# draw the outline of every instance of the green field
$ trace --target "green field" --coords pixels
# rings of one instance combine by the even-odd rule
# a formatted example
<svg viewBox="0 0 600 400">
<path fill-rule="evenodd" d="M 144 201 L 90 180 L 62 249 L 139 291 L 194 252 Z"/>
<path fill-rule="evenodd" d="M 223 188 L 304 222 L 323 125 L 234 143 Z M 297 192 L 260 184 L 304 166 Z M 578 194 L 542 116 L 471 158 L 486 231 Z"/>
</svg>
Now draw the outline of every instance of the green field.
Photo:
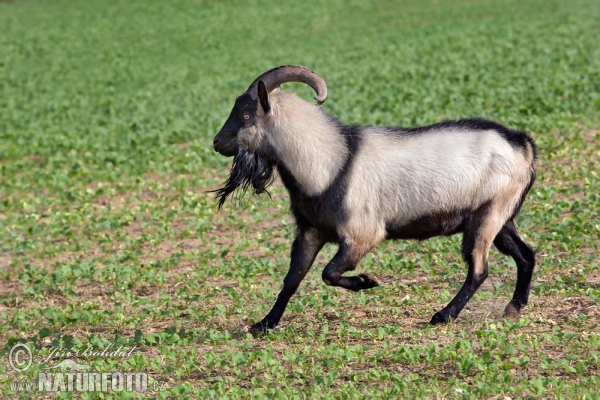
<svg viewBox="0 0 600 400">
<path fill-rule="evenodd" d="M 37 383 L 37 375 L 63 359 L 44 360 L 56 346 L 71 351 L 115 345 L 135 349 L 130 358 L 76 358 L 95 372 L 145 372 L 151 377 L 146 393 L 46 393 L 45 397 L 80 398 L 355 398 L 600 398 L 600 4 L 597 0 L 321 1 L 128 1 L 0 1 L 0 398 L 40 396 L 19 391 L 15 383 Z M 336 247 L 326 247 L 287 308 L 279 328 L 255 339 L 244 328 L 262 318 L 273 305 L 288 267 L 294 228 L 285 189 L 276 181 L 269 196 L 251 197 L 218 210 L 212 192 L 225 181 L 231 161 L 212 151 L 212 139 L 229 114 L 234 101 L 261 72 L 282 64 L 304 65 L 316 71 L 328 84 L 329 96 L 323 107 L 346 123 L 414 126 L 479 115 L 531 133 L 538 145 L 537 180 L 517 221 L 523 236 L 538 251 L 530 301 L 519 321 L 500 317 L 515 287 L 516 264 L 492 248 L 489 278 L 455 322 L 441 327 L 427 326 L 431 316 L 453 298 L 463 282 L 467 270 L 460 257 L 460 237 L 383 244 L 362 260 L 359 270 L 379 276 L 384 286 L 355 294 L 323 284 L 320 274 Z M 34 348 L 34 363 L 25 373 L 15 373 L 7 361 L 11 348 L 20 341 Z M 312 96 L 309 86 L 291 83 L 285 86 L 308 99 Z"/>
</svg>

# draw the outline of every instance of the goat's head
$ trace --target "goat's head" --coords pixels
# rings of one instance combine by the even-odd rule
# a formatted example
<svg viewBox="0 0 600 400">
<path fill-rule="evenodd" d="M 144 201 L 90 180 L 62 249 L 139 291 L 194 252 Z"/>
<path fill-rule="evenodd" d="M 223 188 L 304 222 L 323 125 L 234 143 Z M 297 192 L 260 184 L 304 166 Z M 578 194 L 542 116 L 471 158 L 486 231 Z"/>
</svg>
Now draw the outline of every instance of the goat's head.
<svg viewBox="0 0 600 400">
<path fill-rule="evenodd" d="M 245 93 L 238 97 L 232 110 L 224 125 L 213 140 L 214 150 L 227 157 L 234 156 L 239 148 L 254 151 L 262 144 L 265 129 L 264 121 L 272 115 L 269 99 L 269 93 L 278 88 L 282 84 L 288 82 L 302 82 L 311 86 L 317 93 L 316 100 L 319 105 L 323 103 L 327 96 L 327 88 L 324 80 L 311 70 L 301 66 L 281 66 L 267 71 L 254 80 Z"/>
<path fill-rule="evenodd" d="M 267 127 L 269 119 L 273 117 L 273 108 L 269 98 L 269 93 L 279 88 L 281 84 L 288 82 L 301 82 L 310 85 L 317 93 L 316 98 L 318 106 L 325 101 L 327 94 L 327 88 L 324 80 L 308 68 L 297 66 L 282 66 L 267 71 L 254 80 L 245 93 L 238 97 L 232 110 L 227 120 L 213 141 L 214 150 L 227 157 L 235 156 L 229 177 L 224 187 L 216 191 L 219 198 L 219 208 L 223 205 L 226 199 L 236 188 L 241 187 L 244 192 L 251 183 L 256 193 L 262 193 L 272 181 L 272 177 L 275 165 L 275 161 L 266 136 L 268 131 Z"/>
</svg>

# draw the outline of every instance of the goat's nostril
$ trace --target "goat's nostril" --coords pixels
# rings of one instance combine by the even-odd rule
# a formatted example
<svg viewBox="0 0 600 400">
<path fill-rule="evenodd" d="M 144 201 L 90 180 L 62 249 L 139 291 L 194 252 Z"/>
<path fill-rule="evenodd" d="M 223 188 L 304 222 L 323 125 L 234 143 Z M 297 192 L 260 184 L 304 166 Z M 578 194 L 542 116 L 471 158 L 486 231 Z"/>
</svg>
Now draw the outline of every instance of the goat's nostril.
<svg viewBox="0 0 600 400">
<path fill-rule="evenodd" d="M 213 145 L 217 145 L 219 141 L 218 137 L 217 139 L 216 137 L 213 141 Z"/>
</svg>

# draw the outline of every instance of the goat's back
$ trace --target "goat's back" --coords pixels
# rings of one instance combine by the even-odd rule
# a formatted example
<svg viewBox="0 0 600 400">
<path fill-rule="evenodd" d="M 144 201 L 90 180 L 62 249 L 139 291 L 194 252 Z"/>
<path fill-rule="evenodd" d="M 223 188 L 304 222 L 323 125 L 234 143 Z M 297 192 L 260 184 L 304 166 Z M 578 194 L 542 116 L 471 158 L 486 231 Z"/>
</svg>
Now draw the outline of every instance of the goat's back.
<svg viewBox="0 0 600 400">
<path fill-rule="evenodd" d="M 366 216 L 376 216 L 387 224 L 401 225 L 430 214 L 476 208 L 489 201 L 501 201 L 505 209 L 502 214 L 508 215 L 513 212 L 530 180 L 534 149 L 528 141 L 506 140 L 506 133 L 493 129 L 476 130 L 458 126 L 434 126 L 429 129 L 413 130 L 375 127 L 363 128 L 360 146 L 352 164 L 346 201 L 349 210 L 358 210 Z M 513 131 L 516 136 L 524 132 Z"/>
</svg>

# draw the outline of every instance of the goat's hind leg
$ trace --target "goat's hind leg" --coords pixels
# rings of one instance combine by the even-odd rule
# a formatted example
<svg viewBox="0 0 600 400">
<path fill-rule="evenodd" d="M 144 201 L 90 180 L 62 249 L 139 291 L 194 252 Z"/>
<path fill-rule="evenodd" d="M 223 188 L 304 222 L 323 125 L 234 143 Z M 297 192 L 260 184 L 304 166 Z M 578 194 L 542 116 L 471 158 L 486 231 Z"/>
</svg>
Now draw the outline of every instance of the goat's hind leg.
<svg viewBox="0 0 600 400">
<path fill-rule="evenodd" d="M 517 266 L 517 281 L 513 297 L 506 307 L 504 313 L 504 317 L 515 318 L 519 316 L 522 309 L 528 302 L 531 281 L 533 271 L 535 264 L 535 251 L 523 241 L 517 230 L 513 220 L 509 220 L 502 228 L 494 240 L 494 244 L 498 249 L 502 253 L 510 256 L 514 259 Z"/>
<path fill-rule="evenodd" d="M 352 276 L 348 277 L 342 276 L 343 272 L 354 270 L 360 260 L 368 250 L 361 249 L 357 246 L 352 246 L 342 243 L 338 251 L 334 257 L 325 268 L 322 274 L 322 278 L 325 283 L 332 286 L 339 286 L 352 291 L 358 291 L 375 287 L 380 285 L 379 280 L 370 274 L 360 274 L 356 276 Z"/>
<path fill-rule="evenodd" d="M 502 222 L 499 222 L 498 215 L 494 213 L 492 204 L 487 204 L 477 209 L 467 224 L 463 237 L 462 248 L 462 253 L 463 259 L 468 263 L 468 271 L 466 279 L 462 287 L 459 292 L 447 306 L 433 316 L 430 322 L 433 325 L 445 323 L 456 318 L 473 295 L 488 276 L 488 254 L 493 240 L 502 226 Z"/>
<path fill-rule="evenodd" d="M 291 297 L 296 291 L 312 265 L 318 253 L 325 243 L 319 236 L 317 232 L 314 228 L 299 231 L 292 247 L 290 268 L 284 280 L 283 287 L 279 294 L 275 304 L 269 313 L 259 322 L 251 326 L 249 330 L 252 333 L 259 333 L 276 327 L 280 320 Z"/>
</svg>

